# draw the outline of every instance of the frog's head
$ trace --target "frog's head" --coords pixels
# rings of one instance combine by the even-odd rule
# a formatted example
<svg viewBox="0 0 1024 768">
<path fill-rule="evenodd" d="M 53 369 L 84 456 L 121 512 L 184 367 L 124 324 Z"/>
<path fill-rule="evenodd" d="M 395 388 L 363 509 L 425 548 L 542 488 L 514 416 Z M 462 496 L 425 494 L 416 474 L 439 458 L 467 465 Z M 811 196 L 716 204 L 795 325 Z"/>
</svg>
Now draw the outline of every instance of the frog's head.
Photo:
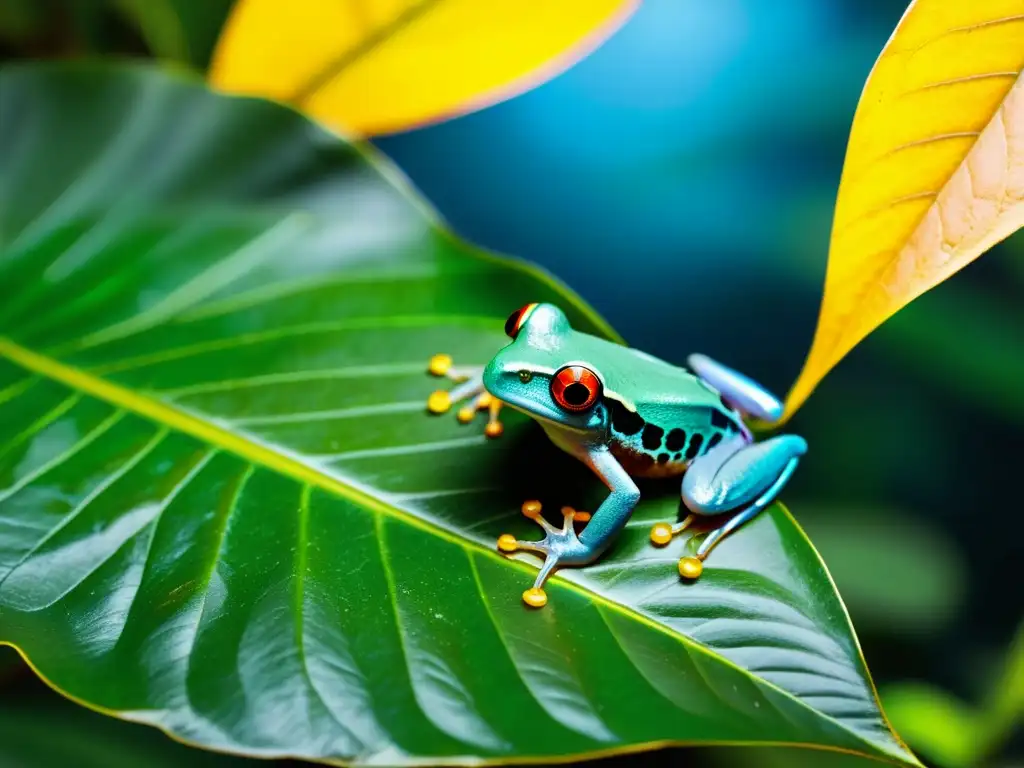
<svg viewBox="0 0 1024 768">
<path fill-rule="evenodd" d="M 527 305 L 509 315 L 504 331 L 513 341 L 496 354 L 484 370 L 483 381 L 486 388 L 492 395 L 535 418 L 580 430 L 596 429 L 602 421 L 595 408 L 601 397 L 602 383 L 598 374 L 575 356 L 579 354 L 572 340 L 575 333 L 563 312 L 552 304 L 536 303 Z"/>
</svg>

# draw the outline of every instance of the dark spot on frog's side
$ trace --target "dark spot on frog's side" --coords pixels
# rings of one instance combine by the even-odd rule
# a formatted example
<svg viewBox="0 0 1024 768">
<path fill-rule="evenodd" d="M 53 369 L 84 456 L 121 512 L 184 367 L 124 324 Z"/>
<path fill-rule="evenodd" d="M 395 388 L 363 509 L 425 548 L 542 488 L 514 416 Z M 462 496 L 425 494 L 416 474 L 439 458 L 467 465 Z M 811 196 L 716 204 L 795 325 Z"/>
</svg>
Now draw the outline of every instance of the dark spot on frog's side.
<svg viewBox="0 0 1024 768">
<path fill-rule="evenodd" d="M 662 439 L 664 435 L 664 431 L 662 428 L 652 424 L 647 424 L 643 431 L 642 440 L 642 445 L 648 450 L 652 451 L 658 449 L 661 445 Z"/>
<path fill-rule="evenodd" d="M 686 458 L 689 460 L 695 458 L 700 450 L 703 440 L 703 436 L 699 433 L 695 433 L 691 438 L 689 445 L 686 452 Z"/>
<path fill-rule="evenodd" d="M 676 428 L 668 432 L 665 442 L 665 446 L 667 450 L 675 452 L 682 450 L 686 443 L 686 433 L 684 429 Z"/>
<path fill-rule="evenodd" d="M 724 435 L 720 432 L 716 432 L 710 439 L 707 445 L 707 450 L 709 451 L 715 447 L 722 439 Z"/>
<path fill-rule="evenodd" d="M 662 452 L 658 455 L 657 459 L 657 463 L 662 464 L 666 464 L 669 460 L 671 456 L 667 453 Z"/>
<path fill-rule="evenodd" d="M 732 422 L 728 417 L 720 411 L 716 410 L 712 410 L 711 415 L 711 426 L 720 429 L 730 429 Z"/>
<path fill-rule="evenodd" d="M 609 399 L 609 405 L 611 413 L 611 420 L 612 428 L 620 434 L 629 436 L 637 434 L 644 428 L 645 422 L 637 413 L 629 410 L 621 403 L 615 400 Z"/>
</svg>

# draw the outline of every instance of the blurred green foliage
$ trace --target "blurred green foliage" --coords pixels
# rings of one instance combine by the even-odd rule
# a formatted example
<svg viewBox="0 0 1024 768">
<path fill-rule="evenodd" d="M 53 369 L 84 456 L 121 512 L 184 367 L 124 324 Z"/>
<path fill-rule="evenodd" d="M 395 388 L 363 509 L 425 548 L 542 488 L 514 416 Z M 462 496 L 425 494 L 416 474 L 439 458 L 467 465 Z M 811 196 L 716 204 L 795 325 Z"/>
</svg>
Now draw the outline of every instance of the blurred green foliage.
<svg viewBox="0 0 1024 768">
<path fill-rule="evenodd" d="M 0 0 L 0 55 L 9 58 L 30 58 L 117 54 L 138 56 L 149 55 L 186 65 L 202 68 L 208 63 L 222 25 L 234 0 Z"/>
<path fill-rule="evenodd" d="M 954 621 L 964 596 L 965 588 L 961 575 L 965 566 L 962 555 L 948 535 L 895 509 L 855 509 L 835 507 L 801 510 L 801 523 L 827 564 L 847 607 L 857 618 L 857 630 L 892 632 L 908 635 L 927 635 L 944 629 Z M 887 563 L 887 568 L 872 567 L 878 561 Z"/>
<path fill-rule="evenodd" d="M 952 768 L 969 768 L 980 764 L 1003 746 L 1015 728 L 1019 728 L 1024 717 L 1024 624 L 1022 624 L 1013 643 L 992 678 L 987 695 L 979 705 L 973 706 L 930 684 L 917 682 L 898 683 L 887 686 L 883 693 L 890 717 L 906 739 L 912 742 L 942 765 Z"/>
<path fill-rule="evenodd" d="M 786 495 L 793 507 L 810 511 L 800 520 L 818 546 L 844 595 L 894 725 L 929 765 L 951 768 L 1007 768 L 1020 765 L 1024 748 L 1024 634 L 1009 642 L 1021 619 L 1022 501 L 1015 474 L 1024 454 L 1024 241 L 1020 233 L 896 316 L 850 356 L 824 383 L 794 421 L 813 448 Z M 580 271 L 482 224 L 472 237 L 540 261 L 571 281 L 635 344 L 659 353 L 677 348 L 684 355 L 699 329 L 700 347 L 784 390 L 806 350 L 820 291 L 832 204 L 850 118 L 867 68 L 905 6 L 904 0 L 830 0 L 815 6 L 841 30 L 845 47 L 822 60 L 826 86 L 782 74 L 792 93 L 805 88 L 817 109 L 796 101 L 759 125 L 780 149 L 760 178 L 722 176 L 722 185 L 762 196 L 774 218 L 758 218 L 755 210 L 731 216 L 730 231 L 753 252 L 751 233 L 770 228 L 771 251 L 757 253 L 739 275 L 711 236 L 671 264 L 657 261 L 665 287 L 643 286 L 650 303 L 637 313 L 629 276 L 608 263 L 593 271 L 591 252 L 579 254 Z M 107 55 L 150 56 L 198 68 L 205 67 L 232 0 L 0 0 L 0 60 Z M 266 765 L 192 751 L 149 729 L 111 720 L 75 707 L 33 680 L 12 651 L 0 647 L 0 765 L 32 768 L 59 765 Z M 593 765 L 694 766 L 701 768 L 862 768 L 875 764 L 849 756 L 794 750 L 680 750 L 600 761 Z M 524 127 L 516 101 L 474 117 L 382 145 L 403 163 L 414 152 L 447 175 L 452 164 L 445 134 L 461 139 L 489 121 Z M 480 202 L 456 191 L 439 203 L 451 221 L 470 224 Z M 649 160 L 613 169 L 622 189 L 645 185 L 656 164 Z M 713 175 L 721 160 L 678 149 L 681 156 Z M 748 68 L 734 86 L 738 97 L 757 104 Z M 715 145 L 747 164 L 756 160 L 731 138 Z M 533 171 L 550 175 L 557 140 Z M 523 231 L 523 217 L 508 210 L 506 229 Z M 659 228 L 634 210 L 637 221 L 656 241 Z M 754 26 L 741 31 L 748 41 L 772 37 Z M 777 199 L 790 199 L 789 217 L 778 216 Z M 583 72 L 608 72 L 607 58 Z M 798 63 L 802 73 L 813 54 L 803 50 Z M 484 137 L 483 154 L 501 153 Z M 750 317 L 766 317 L 763 327 L 750 328 Z M 463 161 L 460 178 L 472 178 L 472 168 Z M 792 161 L 793 151 L 805 157 L 803 166 Z M 805 176 L 813 179 L 802 187 L 791 182 Z"/>
</svg>

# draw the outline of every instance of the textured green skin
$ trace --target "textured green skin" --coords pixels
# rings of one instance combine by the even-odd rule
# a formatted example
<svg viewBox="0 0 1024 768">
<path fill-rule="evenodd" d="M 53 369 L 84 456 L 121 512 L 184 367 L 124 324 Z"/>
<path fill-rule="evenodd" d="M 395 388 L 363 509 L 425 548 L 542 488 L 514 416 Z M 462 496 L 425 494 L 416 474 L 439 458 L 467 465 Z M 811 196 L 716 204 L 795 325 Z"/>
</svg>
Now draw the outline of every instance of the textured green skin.
<svg viewBox="0 0 1024 768">
<path fill-rule="evenodd" d="M 530 531 L 517 506 L 526 497 L 585 506 L 607 493 L 587 470 L 555 450 L 527 419 L 510 419 L 506 439 L 488 442 L 451 419 L 425 418 L 422 399 L 434 386 L 422 368 L 425 351 L 449 351 L 465 363 L 484 363 L 503 342 L 500 327 L 509 307 L 536 300 L 558 302 L 577 328 L 609 334 L 571 293 L 523 267 L 483 256 L 441 229 L 358 152 L 278 105 L 223 97 L 149 69 L 71 71 L 60 67 L 0 72 L 0 115 L 0 163 L 0 380 L 0 490 L 123 411 L 89 446 L 0 503 L 0 643 L 15 644 L 49 683 L 86 704 L 218 750 L 395 765 L 495 759 L 513 761 L 642 748 L 655 743 L 799 742 L 911 763 L 881 717 L 849 620 L 821 561 L 787 511 L 777 504 L 719 547 L 700 583 L 682 586 L 672 569 L 685 542 L 658 553 L 647 546 L 648 525 L 678 512 L 678 494 L 651 494 L 600 566 L 554 578 L 546 611 L 530 613 L 515 598 L 532 569 L 492 550 L 497 533 Z M 226 281 L 219 292 L 131 320 L 211 268 Z M 42 281 L 40 276 L 68 253 L 81 264 L 73 279 Z M 116 484 L 68 521 L 69 509 L 117 472 Z M 262 267 L 239 275 L 230 271 L 257 243 Z M 160 506 L 201 460 L 207 464 L 163 511 Z M 90 386 L 73 388 L 66 372 L 80 371 Z M 174 420 L 144 414 L 155 405 L 175 412 Z M 221 425 L 212 443 L 196 425 Z M 47 360 L 51 376 L 24 361 Z"/>
</svg>

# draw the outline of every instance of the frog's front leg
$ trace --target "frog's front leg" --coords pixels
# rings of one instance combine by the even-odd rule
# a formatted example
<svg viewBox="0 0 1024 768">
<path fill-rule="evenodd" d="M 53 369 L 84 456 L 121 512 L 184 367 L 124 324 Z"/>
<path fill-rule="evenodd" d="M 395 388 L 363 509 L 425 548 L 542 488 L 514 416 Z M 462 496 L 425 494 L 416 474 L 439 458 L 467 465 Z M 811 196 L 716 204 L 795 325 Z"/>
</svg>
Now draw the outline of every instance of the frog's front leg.
<svg viewBox="0 0 1024 768">
<path fill-rule="evenodd" d="M 498 417 L 503 403 L 485 390 L 482 379 L 483 366 L 466 366 L 454 367 L 451 355 L 437 354 L 432 357 L 428 365 L 428 372 L 435 376 L 448 378 L 459 385 L 449 391 L 437 390 L 430 395 L 427 401 L 427 408 L 430 413 L 437 414 L 446 413 L 454 404 L 468 399 L 469 403 L 458 410 L 457 419 L 464 424 L 471 422 L 478 411 L 486 410 L 488 414 L 488 422 L 485 428 L 485 435 L 492 438 L 499 437 L 503 432 L 503 426 Z"/>
<path fill-rule="evenodd" d="M 795 435 L 780 435 L 760 443 L 750 444 L 743 435 L 735 435 L 693 462 L 684 475 L 682 486 L 682 500 L 692 514 L 683 523 L 689 523 L 696 516 L 724 514 L 731 511 L 736 512 L 725 524 L 710 533 L 701 544 L 695 556 L 682 558 L 679 563 L 680 574 L 685 578 L 697 578 L 703 570 L 703 563 L 717 542 L 757 515 L 775 499 L 794 471 L 807 446 L 803 438 Z"/>
<path fill-rule="evenodd" d="M 585 520 L 586 516 L 567 507 L 563 508 L 565 519 L 562 529 L 556 529 L 540 516 L 540 503 L 527 501 L 523 508 L 524 514 L 533 519 L 546 531 L 544 539 L 537 542 L 518 541 L 507 533 L 498 538 L 498 547 L 502 552 L 511 553 L 521 549 L 544 555 L 545 561 L 532 587 L 523 593 L 523 601 L 533 607 L 542 607 L 548 601 L 542 586 L 556 567 L 585 565 L 598 558 L 629 519 L 640 497 L 639 489 L 607 448 L 602 446 L 589 449 L 582 448 L 573 452 L 598 475 L 611 491 L 578 536 L 573 529 L 572 520 Z"/>
</svg>

